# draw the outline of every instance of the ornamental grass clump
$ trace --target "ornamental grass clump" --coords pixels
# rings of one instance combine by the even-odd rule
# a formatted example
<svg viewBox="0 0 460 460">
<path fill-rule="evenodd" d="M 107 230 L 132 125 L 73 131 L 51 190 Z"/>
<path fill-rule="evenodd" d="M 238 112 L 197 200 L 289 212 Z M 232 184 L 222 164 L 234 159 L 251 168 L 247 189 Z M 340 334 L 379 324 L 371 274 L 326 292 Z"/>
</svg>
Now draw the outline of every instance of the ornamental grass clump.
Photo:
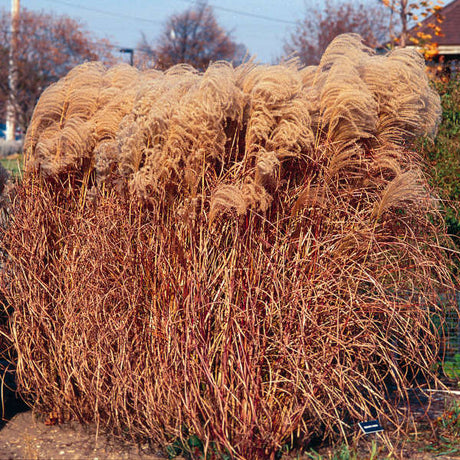
<svg viewBox="0 0 460 460">
<path fill-rule="evenodd" d="M 421 57 L 413 50 L 397 50 L 379 57 L 355 35 L 342 35 L 332 42 L 317 67 L 302 68 L 294 61 L 270 67 L 249 62 L 236 68 L 219 61 L 202 74 L 187 66 L 176 66 L 164 72 L 137 70 L 124 64 L 108 69 L 92 62 L 78 67 L 44 92 L 38 103 L 25 142 L 25 173 L 11 210 L 11 223 L 3 238 L 8 254 L 1 285 L 11 306 L 10 335 L 17 353 L 17 377 L 20 390 L 41 414 L 59 414 L 59 420 L 93 421 L 114 432 L 167 444 L 193 436 L 202 441 L 204 452 L 224 452 L 235 458 L 273 458 L 287 442 L 305 446 L 314 438 L 347 434 L 357 421 L 378 417 L 387 428 L 403 429 L 406 415 L 389 394 L 391 388 L 405 401 L 409 387 L 425 382 L 437 385 L 434 368 L 442 344 L 432 318 L 442 316 L 436 294 L 453 288 L 445 248 L 447 243 L 434 192 L 429 187 L 418 155 L 409 149 L 416 136 L 434 133 L 440 116 L 439 98 L 429 87 Z"/>
</svg>

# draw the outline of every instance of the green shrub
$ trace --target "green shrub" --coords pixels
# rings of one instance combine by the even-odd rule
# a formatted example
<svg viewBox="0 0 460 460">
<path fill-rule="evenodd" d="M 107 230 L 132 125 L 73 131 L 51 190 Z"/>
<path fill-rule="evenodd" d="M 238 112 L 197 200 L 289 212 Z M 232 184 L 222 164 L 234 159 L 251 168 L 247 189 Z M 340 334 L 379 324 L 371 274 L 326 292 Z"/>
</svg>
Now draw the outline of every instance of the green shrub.
<svg viewBox="0 0 460 460">
<path fill-rule="evenodd" d="M 445 373 L 449 378 L 459 380 L 460 382 L 460 353 L 456 353 L 453 357 L 453 358 L 448 361 L 444 362 L 443 367 L 443 369 Z"/>
<path fill-rule="evenodd" d="M 453 237 L 458 249 L 460 249 L 460 126 L 460 75 L 458 74 L 447 81 L 438 81 L 433 84 L 441 96 L 442 112 L 442 120 L 437 135 L 433 141 L 425 139 L 420 142 L 421 150 L 435 174 L 430 174 L 432 185 L 440 191 L 443 201 L 442 205 L 445 211 L 445 218 L 449 233 Z"/>
</svg>

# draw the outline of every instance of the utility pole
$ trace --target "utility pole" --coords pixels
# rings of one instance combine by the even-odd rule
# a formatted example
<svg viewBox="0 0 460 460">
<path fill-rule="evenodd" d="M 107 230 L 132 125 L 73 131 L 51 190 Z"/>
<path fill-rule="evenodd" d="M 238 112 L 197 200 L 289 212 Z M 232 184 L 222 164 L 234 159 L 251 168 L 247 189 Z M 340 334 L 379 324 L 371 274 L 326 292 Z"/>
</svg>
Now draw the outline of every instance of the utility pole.
<svg viewBox="0 0 460 460">
<path fill-rule="evenodd" d="M 8 83 L 9 91 L 6 112 L 6 140 L 15 140 L 16 115 L 16 100 L 17 76 L 16 54 L 17 50 L 17 38 L 19 26 L 19 8 L 20 10 L 19 0 L 12 0 L 11 7 L 11 31 L 9 55 L 9 60 Z"/>
<path fill-rule="evenodd" d="M 399 45 L 404 48 L 407 44 L 407 35 L 408 29 L 407 31 L 408 13 L 409 13 L 408 8 L 408 0 L 401 0 L 400 3 L 400 15 L 402 28 Z"/>
</svg>

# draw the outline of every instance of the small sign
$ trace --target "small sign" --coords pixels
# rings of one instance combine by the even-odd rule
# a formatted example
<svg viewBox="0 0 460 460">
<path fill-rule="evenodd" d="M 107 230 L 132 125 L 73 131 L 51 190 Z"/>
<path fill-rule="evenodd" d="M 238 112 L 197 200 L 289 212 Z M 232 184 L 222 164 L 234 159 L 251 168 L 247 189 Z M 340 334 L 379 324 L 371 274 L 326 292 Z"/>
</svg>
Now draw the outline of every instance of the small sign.
<svg viewBox="0 0 460 460">
<path fill-rule="evenodd" d="M 369 434 L 383 431 L 383 429 L 378 420 L 372 420 L 374 421 L 359 422 L 358 424 L 361 429 L 364 433 L 365 434 Z"/>
</svg>

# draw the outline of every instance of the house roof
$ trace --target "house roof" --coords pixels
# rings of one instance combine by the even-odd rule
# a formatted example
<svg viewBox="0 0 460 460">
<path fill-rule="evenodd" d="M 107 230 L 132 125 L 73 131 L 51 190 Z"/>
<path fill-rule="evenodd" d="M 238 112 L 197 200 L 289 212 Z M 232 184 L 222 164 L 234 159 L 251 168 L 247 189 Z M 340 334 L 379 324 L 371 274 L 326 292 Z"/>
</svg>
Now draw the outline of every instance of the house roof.
<svg viewBox="0 0 460 460">
<path fill-rule="evenodd" d="M 460 0 L 453 0 L 440 11 L 444 19 L 444 21 L 440 25 L 443 36 L 438 36 L 434 37 L 434 41 L 441 47 L 460 47 Z M 433 24 L 435 21 L 432 16 L 428 16 L 422 23 L 421 31 L 429 33 L 431 32 L 427 24 Z M 409 33 L 414 30 L 412 29 Z"/>
</svg>

